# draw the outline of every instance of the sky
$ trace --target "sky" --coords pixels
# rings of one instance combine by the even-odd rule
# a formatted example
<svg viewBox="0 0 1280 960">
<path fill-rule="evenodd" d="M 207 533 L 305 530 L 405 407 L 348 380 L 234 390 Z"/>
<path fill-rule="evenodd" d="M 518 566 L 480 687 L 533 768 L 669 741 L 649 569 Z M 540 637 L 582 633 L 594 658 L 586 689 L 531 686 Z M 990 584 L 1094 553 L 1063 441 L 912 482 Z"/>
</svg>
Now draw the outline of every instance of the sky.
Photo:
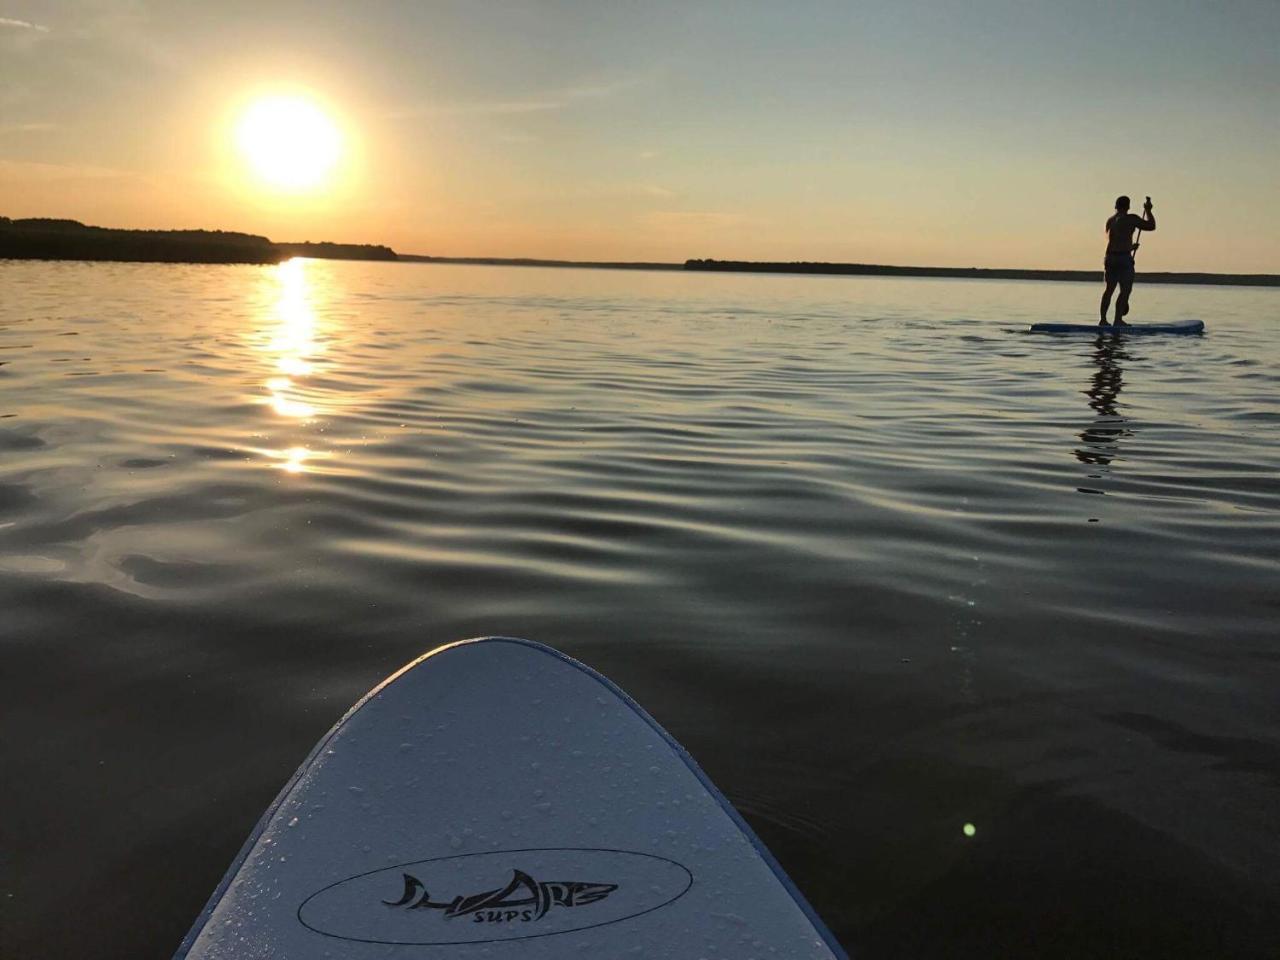
<svg viewBox="0 0 1280 960">
<path fill-rule="evenodd" d="M 1280 273 L 1280 1 L 913 0 L 754 2 L 411 0 L 222 0 L 0 0 L 0 215 L 68 217 L 106 226 L 226 228 L 264 234 L 274 239 L 388 243 L 401 253 L 670 261 L 700 258 L 1095 269 L 1103 255 L 1102 227 L 1117 194 L 1152 195 L 1159 227 L 1138 255 L 1141 269 Z M 305 97 L 340 130 L 341 154 L 327 181 L 305 192 L 283 192 L 255 178 L 236 144 L 237 117 L 263 96 Z"/>
</svg>

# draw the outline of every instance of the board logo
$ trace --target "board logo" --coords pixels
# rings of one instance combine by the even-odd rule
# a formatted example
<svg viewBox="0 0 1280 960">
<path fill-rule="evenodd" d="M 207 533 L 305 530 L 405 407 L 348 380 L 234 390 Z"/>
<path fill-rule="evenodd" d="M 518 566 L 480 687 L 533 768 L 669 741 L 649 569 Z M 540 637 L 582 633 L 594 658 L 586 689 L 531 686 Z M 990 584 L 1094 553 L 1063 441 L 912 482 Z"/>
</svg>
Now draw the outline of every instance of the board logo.
<svg viewBox="0 0 1280 960">
<path fill-rule="evenodd" d="M 484 852 L 403 863 L 349 877 L 310 894 L 297 909 L 298 921 L 317 934 L 349 941 L 401 945 L 436 945 L 492 942 L 567 934 L 643 917 L 675 902 L 691 888 L 694 877 L 684 865 L 663 857 L 622 850 L 590 848 L 555 848 Z"/>
<path fill-rule="evenodd" d="M 467 896 L 457 895 L 447 902 L 433 902 L 424 884 L 410 873 L 403 874 L 404 891 L 397 901 L 383 901 L 387 906 L 414 909 L 430 908 L 443 911 L 446 918 L 470 917 L 473 922 L 533 922 L 541 920 L 553 906 L 574 907 L 597 903 L 618 888 L 618 884 L 555 881 L 539 882 L 523 871 L 514 868 L 512 879 L 505 887 Z"/>
</svg>

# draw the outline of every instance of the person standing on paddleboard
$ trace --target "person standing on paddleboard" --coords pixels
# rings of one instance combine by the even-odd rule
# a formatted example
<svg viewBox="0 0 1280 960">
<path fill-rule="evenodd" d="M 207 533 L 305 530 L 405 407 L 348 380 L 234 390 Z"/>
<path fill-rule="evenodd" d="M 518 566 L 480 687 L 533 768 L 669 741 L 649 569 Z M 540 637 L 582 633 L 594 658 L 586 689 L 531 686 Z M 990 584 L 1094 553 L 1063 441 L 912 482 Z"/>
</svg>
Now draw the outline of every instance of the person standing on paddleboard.
<svg viewBox="0 0 1280 960">
<path fill-rule="evenodd" d="M 1101 301 L 1101 313 L 1100 326 L 1109 326 L 1107 314 L 1115 287 L 1120 287 L 1120 295 L 1116 303 L 1115 325 L 1120 326 L 1128 325 L 1123 318 L 1129 311 L 1129 299 L 1135 275 L 1134 255 L 1139 245 L 1133 238 L 1134 230 L 1154 231 L 1156 227 L 1150 196 L 1145 200 L 1143 217 L 1130 213 L 1130 197 L 1122 195 L 1115 200 L 1115 214 L 1107 220 L 1105 230 L 1109 238 L 1104 259 L 1104 271 L 1105 289 Z"/>
</svg>

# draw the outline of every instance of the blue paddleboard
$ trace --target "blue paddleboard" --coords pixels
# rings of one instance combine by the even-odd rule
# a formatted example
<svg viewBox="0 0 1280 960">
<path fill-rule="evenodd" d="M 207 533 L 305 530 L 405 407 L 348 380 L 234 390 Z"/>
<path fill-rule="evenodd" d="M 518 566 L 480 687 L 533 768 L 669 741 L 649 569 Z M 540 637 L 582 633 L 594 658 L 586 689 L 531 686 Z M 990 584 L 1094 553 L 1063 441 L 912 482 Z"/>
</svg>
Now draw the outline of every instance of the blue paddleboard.
<svg viewBox="0 0 1280 960">
<path fill-rule="evenodd" d="M 1037 323 L 1030 326 L 1030 332 L 1037 333 L 1066 334 L 1140 334 L 1203 334 L 1205 323 L 1197 318 L 1164 323 L 1129 323 L 1120 327 L 1111 326 L 1103 327 L 1097 324 L 1049 323 Z"/>
<path fill-rule="evenodd" d="M 631 699 L 602 675 L 546 646 L 519 639 L 487 638 L 443 646 L 412 663 L 371 691 L 320 742 L 264 815 L 179 949 L 177 960 L 312 960 L 323 958 L 538 960 L 693 957 L 835 960 L 847 956 L 772 856 L 683 748 Z"/>
</svg>

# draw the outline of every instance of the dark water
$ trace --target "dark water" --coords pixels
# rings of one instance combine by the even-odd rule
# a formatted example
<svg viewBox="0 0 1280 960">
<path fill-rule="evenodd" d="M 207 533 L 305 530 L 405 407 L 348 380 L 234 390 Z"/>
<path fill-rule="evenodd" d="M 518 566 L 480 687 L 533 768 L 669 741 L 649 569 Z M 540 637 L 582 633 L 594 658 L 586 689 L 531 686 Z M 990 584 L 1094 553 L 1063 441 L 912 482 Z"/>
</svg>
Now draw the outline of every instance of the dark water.
<svg viewBox="0 0 1280 960">
<path fill-rule="evenodd" d="M 1083 285 L 852 278 L 801 278 L 299 262 L 279 268 L 0 263 L 0 644 L 4 657 L 4 957 L 165 957 L 172 951 L 263 808 L 323 731 L 375 681 L 435 644 L 481 633 L 521 634 L 556 645 L 614 678 L 684 742 L 759 832 L 857 957 L 1277 957 L 1280 942 L 1280 298 L 1275 291 L 1169 287 L 1138 290 L 1135 309 L 1153 318 L 1205 317 L 1205 338 L 1053 339 L 1020 333 L 1031 320 L 1088 317 L 1098 291 Z"/>
</svg>

